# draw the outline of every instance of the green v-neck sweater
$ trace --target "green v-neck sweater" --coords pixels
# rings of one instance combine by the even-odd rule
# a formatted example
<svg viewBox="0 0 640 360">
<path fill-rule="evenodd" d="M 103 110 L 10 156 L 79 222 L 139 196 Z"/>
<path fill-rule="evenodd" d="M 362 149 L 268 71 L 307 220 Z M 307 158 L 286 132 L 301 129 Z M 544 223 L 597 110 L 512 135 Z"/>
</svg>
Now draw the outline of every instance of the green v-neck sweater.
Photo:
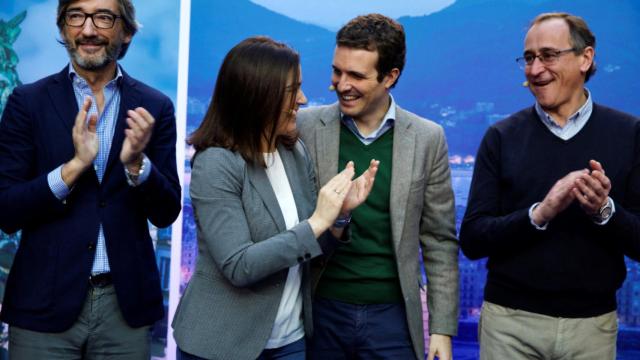
<svg viewBox="0 0 640 360">
<path fill-rule="evenodd" d="M 390 195 L 392 160 L 393 128 L 369 145 L 365 145 L 345 126 L 341 124 L 339 152 L 339 169 L 343 168 L 349 160 L 355 161 L 356 177 L 367 169 L 371 159 L 380 160 L 379 169 L 371 192 L 365 203 L 361 205 L 353 211 L 350 227 L 351 231 L 351 242 L 338 248 L 330 259 L 317 287 L 317 294 L 322 297 L 355 304 L 374 304 L 397 303 L 402 301 L 402 297 L 392 242 L 390 212 Z"/>
</svg>

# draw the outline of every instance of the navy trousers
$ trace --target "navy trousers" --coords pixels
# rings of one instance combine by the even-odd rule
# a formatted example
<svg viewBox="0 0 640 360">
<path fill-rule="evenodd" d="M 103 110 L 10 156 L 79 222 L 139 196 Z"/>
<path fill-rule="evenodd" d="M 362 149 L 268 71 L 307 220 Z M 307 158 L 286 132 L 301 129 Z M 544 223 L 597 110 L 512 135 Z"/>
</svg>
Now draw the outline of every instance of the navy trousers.
<svg viewBox="0 0 640 360">
<path fill-rule="evenodd" d="M 406 319 L 404 304 L 374 304 L 364 305 L 352 304 L 321 298 L 315 298 L 313 305 L 313 313 L 314 333 L 308 347 L 307 357 L 312 360 L 365 359 L 416 359 Z"/>
</svg>

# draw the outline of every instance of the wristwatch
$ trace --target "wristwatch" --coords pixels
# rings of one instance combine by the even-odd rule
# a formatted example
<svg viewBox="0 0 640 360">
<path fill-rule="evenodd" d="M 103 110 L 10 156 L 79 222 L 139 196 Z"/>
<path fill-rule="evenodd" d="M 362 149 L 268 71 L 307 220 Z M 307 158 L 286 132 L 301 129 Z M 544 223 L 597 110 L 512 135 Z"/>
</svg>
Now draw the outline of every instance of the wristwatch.
<svg viewBox="0 0 640 360">
<path fill-rule="evenodd" d="M 613 210 L 612 206 L 611 201 L 612 200 L 608 199 L 607 200 L 600 208 L 594 216 L 594 221 L 599 222 L 597 223 L 602 223 L 608 220 L 612 215 Z"/>
<path fill-rule="evenodd" d="M 350 223 L 351 219 L 351 213 L 349 213 L 349 214 L 343 217 L 338 217 L 334 223 L 333 226 L 335 228 L 343 228 L 347 226 Z"/>
<path fill-rule="evenodd" d="M 139 178 L 143 173 L 145 169 L 147 160 L 146 157 L 143 157 L 137 173 L 133 173 L 129 171 L 127 167 L 125 165 L 125 173 L 127 178 L 130 183 L 130 185 L 134 186 L 138 185 L 138 182 Z"/>
</svg>

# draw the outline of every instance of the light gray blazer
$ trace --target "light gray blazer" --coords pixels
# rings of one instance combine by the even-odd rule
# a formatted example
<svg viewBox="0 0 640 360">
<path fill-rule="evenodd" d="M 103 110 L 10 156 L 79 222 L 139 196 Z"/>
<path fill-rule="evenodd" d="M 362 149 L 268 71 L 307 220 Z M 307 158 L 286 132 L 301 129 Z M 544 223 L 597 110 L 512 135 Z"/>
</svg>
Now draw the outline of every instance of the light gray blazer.
<svg viewBox="0 0 640 360">
<path fill-rule="evenodd" d="M 427 301 L 429 312 L 429 325 L 430 333 L 453 335 L 457 334 L 459 296 L 458 243 L 455 230 L 454 196 L 452 190 L 447 146 L 442 127 L 397 107 L 394 130 L 390 203 L 392 238 L 401 287 L 405 303 L 408 322 L 416 358 L 424 359 L 424 342 L 423 325 L 419 287 L 421 282 L 419 266 L 418 245 L 421 245 L 427 278 Z M 338 172 L 340 113 L 338 103 L 330 105 L 305 109 L 298 112 L 298 130 L 314 161 L 318 180 L 317 186 L 322 186 Z"/>
<path fill-rule="evenodd" d="M 239 154 L 220 148 L 209 148 L 197 154 L 193 160 L 190 191 L 197 228 L 198 256 L 196 267 L 190 282 L 179 304 L 172 323 L 176 342 L 183 351 L 208 359 L 255 359 L 264 348 L 271 332 L 283 291 L 289 267 L 301 263 L 303 270 L 302 284 L 305 331 L 308 336 L 312 332 L 308 260 L 321 254 L 337 244 L 337 240 L 328 236 L 316 239 L 307 220 L 315 208 L 316 198 L 314 169 L 304 147 L 299 141 L 293 150 L 278 147 L 296 204 L 300 223 L 286 231 L 284 219 L 264 168 L 247 164 Z"/>
</svg>

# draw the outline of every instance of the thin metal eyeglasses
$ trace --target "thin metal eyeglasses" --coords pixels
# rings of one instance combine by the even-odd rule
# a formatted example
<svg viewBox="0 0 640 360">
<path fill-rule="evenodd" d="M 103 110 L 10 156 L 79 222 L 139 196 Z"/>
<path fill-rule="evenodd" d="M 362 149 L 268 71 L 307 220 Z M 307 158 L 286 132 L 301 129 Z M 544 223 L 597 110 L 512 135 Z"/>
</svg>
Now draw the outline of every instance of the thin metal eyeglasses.
<svg viewBox="0 0 640 360">
<path fill-rule="evenodd" d="M 112 29 L 117 19 L 123 17 L 107 12 L 85 13 L 85 12 L 74 10 L 65 12 L 65 24 L 74 27 L 83 27 L 85 23 L 87 18 L 91 18 L 93 24 L 96 28 L 103 29 Z"/>
<path fill-rule="evenodd" d="M 567 53 L 576 51 L 578 49 L 572 48 L 561 50 L 544 49 L 538 56 L 532 53 L 525 54 L 521 57 L 516 58 L 516 61 L 523 70 L 527 66 L 531 66 L 534 62 L 536 58 L 540 59 L 543 65 L 548 66 L 555 64 L 558 60 L 560 56 Z"/>
</svg>

